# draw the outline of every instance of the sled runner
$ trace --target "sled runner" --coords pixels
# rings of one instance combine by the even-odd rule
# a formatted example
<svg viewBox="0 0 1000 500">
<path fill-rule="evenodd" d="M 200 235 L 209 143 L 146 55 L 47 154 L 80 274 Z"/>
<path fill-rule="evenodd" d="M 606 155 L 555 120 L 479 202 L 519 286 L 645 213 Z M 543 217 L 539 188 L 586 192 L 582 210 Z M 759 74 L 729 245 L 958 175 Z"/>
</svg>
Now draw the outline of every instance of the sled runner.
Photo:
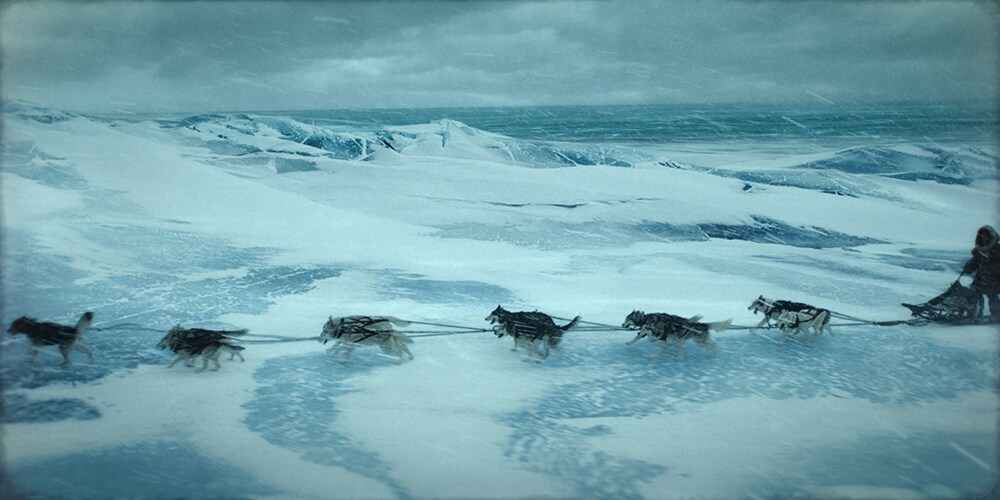
<svg viewBox="0 0 1000 500">
<path fill-rule="evenodd" d="M 989 319 L 982 316 L 983 308 L 982 295 L 968 287 L 963 286 L 957 279 L 945 292 L 922 304 L 917 305 L 904 303 L 903 306 L 909 309 L 914 317 L 936 322 L 955 324 L 971 324 L 985 322 Z"/>
</svg>

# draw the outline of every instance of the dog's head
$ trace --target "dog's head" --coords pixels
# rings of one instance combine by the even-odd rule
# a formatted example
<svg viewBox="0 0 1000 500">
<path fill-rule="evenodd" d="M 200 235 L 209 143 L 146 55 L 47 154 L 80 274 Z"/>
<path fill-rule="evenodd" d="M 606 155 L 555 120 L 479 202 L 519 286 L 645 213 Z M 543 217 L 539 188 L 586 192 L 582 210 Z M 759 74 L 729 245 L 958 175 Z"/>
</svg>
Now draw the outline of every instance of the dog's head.
<svg viewBox="0 0 1000 500">
<path fill-rule="evenodd" d="M 501 322 L 504 318 L 510 314 L 509 312 L 504 309 L 499 304 L 485 319 L 485 321 L 489 321 L 491 324 L 495 324 Z"/>
<path fill-rule="evenodd" d="M 19 333 L 25 333 L 30 331 L 32 325 L 36 323 L 33 319 L 25 315 L 13 321 L 7 330 L 11 335 L 15 335 Z"/>
<path fill-rule="evenodd" d="M 773 301 L 765 298 L 761 295 L 748 307 L 748 310 L 753 311 L 754 315 L 760 312 L 767 314 L 773 306 Z"/>
<path fill-rule="evenodd" d="M 330 316 L 323 328 L 320 337 L 320 341 L 324 344 L 331 340 L 338 338 L 342 333 L 339 328 L 343 323 L 343 318 L 335 318 Z"/>
<path fill-rule="evenodd" d="M 645 314 L 641 311 L 635 310 L 628 315 L 622 325 L 622 328 L 637 328 L 641 327 L 644 323 L 644 318 Z"/>
<path fill-rule="evenodd" d="M 513 327 L 508 320 L 511 316 L 510 312 L 502 308 L 502 306 L 498 305 L 485 320 L 494 325 L 492 329 L 494 334 L 499 338 L 501 338 L 506 335 L 514 335 L 514 332 L 509 329 Z"/>
<path fill-rule="evenodd" d="M 161 349 L 172 348 L 176 345 L 183 335 L 184 330 L 178 325 L 174 325 L 156 346 Z"/>
</svg>

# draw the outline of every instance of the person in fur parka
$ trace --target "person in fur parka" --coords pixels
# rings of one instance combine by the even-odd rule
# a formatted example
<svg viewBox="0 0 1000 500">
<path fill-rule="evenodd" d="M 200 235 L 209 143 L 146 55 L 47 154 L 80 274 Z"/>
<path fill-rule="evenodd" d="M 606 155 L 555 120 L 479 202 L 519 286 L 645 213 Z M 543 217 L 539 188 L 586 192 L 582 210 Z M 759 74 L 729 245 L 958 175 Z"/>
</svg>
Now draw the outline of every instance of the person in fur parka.
<svg viewBox="0 0 1000 500">
<path fill-rule="evenodd" d="M 977 232 L 974 249 L 972 251 L 972 258 L 965 263 L 962 270 L 962 275 L 975 275 L 971 284 L 973 290 L 987 296 L 991 321 L 1000 321 L 1000 246 L 999 242 L 1000 238 L 994 228 L 988 225 L 983 225 Z"/>
</svg>

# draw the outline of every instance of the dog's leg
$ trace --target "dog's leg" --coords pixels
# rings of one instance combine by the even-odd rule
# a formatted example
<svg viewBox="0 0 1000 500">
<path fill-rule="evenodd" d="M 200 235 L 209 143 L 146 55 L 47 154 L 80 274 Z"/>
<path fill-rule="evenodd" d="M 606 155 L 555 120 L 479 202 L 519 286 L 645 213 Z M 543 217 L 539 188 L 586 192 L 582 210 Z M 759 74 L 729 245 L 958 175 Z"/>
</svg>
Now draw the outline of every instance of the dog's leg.
<svg viewBox="0 0 1000 500">
<path fill-rule="evenodd" d="M 547 359 L 551 352 L 550 346 L 549 345 L 549 341 L 547 337 L 544 337 L 539 340 L 540 347 L 543 349 L 541 353 L 541 359 Z"/>
<path fill-rule="evenodd" d="M 59 353 L 63 356 L 64 360 L 60 365 L 67 365 L 70 363 L 70 359 L 69 355 L 70 351 L 70 345 L 59 345 Z"/>
<path fill-rule="evenodd" d="M 525 338 L 520 341 L 521 346 L 523 346 L 525 352 L 521 359 L 525 362 L 533 361 L 536 354 L 537 346 L 533 340 L 529 340 Z"/>
<path fill-rule="evenodd" d="M 826 331 L 832 336 L 834 336 L 834 332 L 829 325 L 831 317 L 829 311 L 825 310 L 821 314 L 821 318 L 817 318 L 820 320 L 819 325 L 820 331 Z"/>
<path fill-rule="evenodd" d="M 804 341 L 807 345 L 811 345 L 815 343 L 819 338 L 819 334 L 809 329 L 810 325 L 805 325 L 805 328 L 800 330 L 803 334 Z"/>
<path fill-rule="evenodd" d="M 811 323 L 811 327 L 814 331 L 815 337 L 817 340 L 822 336 L 823 332 L 823 326 L 819 323 L 817 318 Z"/>
<path fill-rule="evenodd" d="M 192 362 L 192 359 L 190 353 L 184 352 L 178 352 L 175 358 L 166 368 L 170 368 L 180 361 L 184 361 L 185 366 L 190 367 Z"/>
<path fill-rule="evenodd" d="M 208 369 L 209 363 L 212 362 L 217 366 L 211 370 L 216 371 L 221 366 L 218 361 L 219 354 L 220 354 L 218 346 L 207 346 L 201 355 L 203 366 L 196 371 L 198 372 L 202 372 Z"/>
<path fill-rule="evenodd" d="M 718 355 L 717 349 L 717 345 L 710 337 L 706 335 L 705 337 L 696 338 L 696 343 L 707 349 L 713 353 L 714 355 Z"/>
<path fill-rule="evenodd" d="M 94 359 L 92 353 L 86 345 L 81 342 L 76 342 L 73 347 L 77 351 L 83 353 L 87 355 L 89 364 L 94 364 Z"/>
<path fill-rule="evenodd" d="M 397 356 L 396 364 L 402 364 L 404 360 L 404 352 L 405 346 L 391 333 L 387 333 L 384 341 L 379 342 L 378 346 L 384 354 Z"/>
<path fill-rule="evenodd" d="M 539 356 L 541 360 L 547 359 L 551 353 L 551 349 L 549 344 L 550 338 L 549 336 L 543 336 L 536 341 L 536 351 L 538 351 Z"/>
<path fill-rule="evenodd" d="M 561 344 L 557 344 L 551 347 L 556 353 L 556 361 L 562 360 L 561 359 L 562 349 Z"/>
<path fill-rule="evenodd" d="M 677 361 L 683 361 L 686 359 L 686 355 L 684 347 L 684 340 L 679 340 L 674 342 L 677 349 Z"/>
<path fill-rule="evenodd" d="M 29 346 L 29 364 L 33 364 L 37 356 L 40 349 L 39 346 L 32 343 Z"/>
<path fill-rule="evenodd" d="M 541 363 L 543 359 L 542 355 L 539 351 L 539 339 L 535 339 L 528 341 L 527 340 L 526 353 L 521 360 L 526 362 L 533 361 L 537 363 Z"/>
<path fill-rule="evenodd" d="M 345 354 L 344 359 L 340 362 L 343 364 L 347 364 L 354 348 L 354 344 L 352 343 L 346 343 L 344 348 Z"/>
<path fill-rule="evenodd" d="M 338 339 L 334 346 L 329 349 L 328 352 L 335 360 L 340 350 L 347 350 L 347 343 L 342 339 Z M 340 362 L 342 363 L 346 363 L 346 359 Z"/>
<path fill-rule="evenodd" d="M 792 330 L 791 330 L 784 326 L 780 326 L 780 330 L 783 334 L 782 338 L 778 341 L 779 346 L 780 345 L 784 345 L 785 343 L 789 338 L 792 334 Z"/>
<path fill-rule="evenodd" d="M 389 340 L 393 355 L 394 353 L 398 359 L 399 358 L 396 362 L 398 364 L 402 364 L 405 360 L 402 355 L 405 353 L 409 359 L 413 359 L 413 355 L 403 342 L 396 338 L 397 337 L 393 337 Z"/>
<path fill-rule="evenodd" d="M 626 343 L 626 346 L 632 346 L 642 338 L 642 334 L 637 334 L 635 337 Z"/>
<path fill-rule="evenodd" d="M 768 323 L 769 319 L 767 315 L 765 314 L 761 321 L 759 322 L 754 326 L 749 329 L 752 333 L 761 327 L 766 323 Z"/>
<path fill-rule="evenodd" d="M 403 342 L 398 342 L 398 345 L 402 352 L 403 352 L 407 355 L 409 360 L 413 360 L 414 359 L 413 355 Z M 400 356 L 401 358 L 402 360 L 402 356 Z"/>
<path fill-rule="evenodd" d="M 656 350 L 650 357 L 650 359 L 658 359 L 660 356 L 668 346 L 666 340 L 660 340 Z"/>
</svg>

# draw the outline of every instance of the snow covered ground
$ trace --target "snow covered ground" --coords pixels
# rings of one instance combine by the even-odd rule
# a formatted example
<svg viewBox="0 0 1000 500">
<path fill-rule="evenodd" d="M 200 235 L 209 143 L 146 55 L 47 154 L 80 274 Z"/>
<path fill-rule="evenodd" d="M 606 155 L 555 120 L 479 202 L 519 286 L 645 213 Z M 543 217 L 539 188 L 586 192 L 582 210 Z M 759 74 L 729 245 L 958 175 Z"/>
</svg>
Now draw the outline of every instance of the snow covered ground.
<svg viewBox="0 0 1000 500">
<path fill-rule="evenodd" d="M 386 314 L 416 321 L 489 328 L 483 319 L 497 304 L 617 326 L 634 309 L 753 325 L 760 319 L 746 309 L 756 296 L 796 300 L 870 320 L 907 319 L 900 302 L 922 302 L 943 291 L 956 278 L 980 224 L 998 224 L 997 146 L 923 140 L 822 148 L 648 144 L 558 143 L 511 138 L 450 120 L 372 127 L 321 127 L 291 117 L 228 115 L 149 120 L 86 117 L 5 102 L 3 148 L 3 322 L 23 315 L 72 324 L 85 309 L 96 313 L 95 327 L 134 325 L 85 335 L 98 360 L 91 366 L 79 355 L 65 368 L 52 347 L 28 365 L 26 338 L 5 336 L 2 345 L 4 467 L 17 493 L 77 497 L 435 498 L 605 497 L 642 498 L 832 497 L 937 498 L 984 494 L 997 482 L 997 329 L 987 326 L 834 326 L 836 335 L 778 345 L 775 330 L 733 330 L 716 335 L 718 355 L 689 344 L 684 361 L 669 351 L 654 360 L 649 342 L 626 347 L 632 332 L 584 329 L 567 333 L 562 357 L 531 364 L 489 332 L 415 338 L 413 361 L 400 364 L 371 350 L 356 350 L 349 365 L 335 362 L 315 340 L 329 315 Z M 174 366 L 154 344 L 171 325 L 248 328 L 252 334 L 302 338 L 301 342 L 246 345 L 246 363 L 227 362 L 215 373 Z"/>
</svg>

